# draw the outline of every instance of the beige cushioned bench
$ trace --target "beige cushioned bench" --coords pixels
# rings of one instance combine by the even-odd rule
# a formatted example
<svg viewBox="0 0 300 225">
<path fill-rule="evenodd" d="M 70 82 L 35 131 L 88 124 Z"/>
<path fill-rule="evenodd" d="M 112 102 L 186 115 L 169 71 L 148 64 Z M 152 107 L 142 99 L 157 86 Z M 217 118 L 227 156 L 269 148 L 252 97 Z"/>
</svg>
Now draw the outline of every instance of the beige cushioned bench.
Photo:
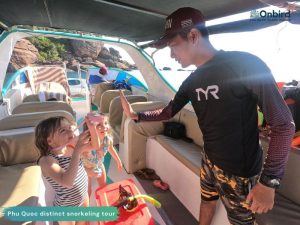
<svg viewBox="0 0 300 225">
<path fill-rule="evenodd" d="M 29 128 L 11 129 L 13 130 L 0 131 L 0 207 L 23 206 L 36 206 L 38 202 L 40 180 L 41 176 L 41 172 L 40 167 L 35 164 L 39 156 L 39 152 L 34 144 L 34 127 L 27 127 Z M 7 222 L 0 214 L 0 224 L 11 224 L 8 220 Z"/>
<path fill-rule="evenodd" d="M 197 145 L 193 143 L 188 143 L 182 140 L 176 140 L 172 138 L 168 137 L 164 135 L 158 135 L 154 137 L 153 138 L 160 144 L 170 153 L 178 160 L 182 163 L 193 172 L 197 175 L 201 174 L 200 173 L 201 161 L 202 158 L 201 153 L 202 147 Z"/>
<path fill-rule="evenodd" d="M 132 173 L 139 169 L 145 168 L 145 154 L 147 137 L 156 136 L 163 133 L 164 126 L 162 122 L 142 122 L 136 123 L 131 120 L 127 120 L 126 128 L 127 128 L 124 132 L 124 136 L 126 133 L 126 138 L 124 138 L 125 145 L 124 146 L 125 150 L 123 152 L 127 156 L 123 156 L 125 163 L 124 165 L 128 173 Z M 179 143 L 181 143 L 194 148 L 198 146 L 199 155 L 203 145 L 202 133 L 199 128 L 197 120 L 193 112 L 183 109 L 173 117 L 170 121 L 176 121 L 184 123 L 187 131 L 186 136 L 193 139 L 194 143 L 188 143 L 183 141 Z M 163 107 L 167 104 L 160 102 L 148 102 L 146 103 L 137 103 L 131 104 L 134 111 L 138 112 L 143 111 L 151 110 Z M 170 145 L 174 142 L 167 142 L 167 139 L 157 138 L 166 148 L 173 149 Z"/>
<path fill-rule="evenodd" d="M 128 173 L 132 173 L 137 170 L 142 169 L 146 167 L 146 158 L 145 154 L 147 137 L 162 133 L 163 129 L 163 126 L 161 122 L 154 122 L 148 123 L 146 122 L 136 123 L 132 120 L 127 118 L 125 114 L 123 114 L 123 120 L 121 125 L 124 130 L 120 135 L 120 148 L 119 155 L 123 163 L 124 168 Z M 131 104 L 133 110 L 137 112 L 156 109 L 163 107 L 167 104 L 157 101 L 148 101 L 150 102 L 136 103 Z"/>
</svg>

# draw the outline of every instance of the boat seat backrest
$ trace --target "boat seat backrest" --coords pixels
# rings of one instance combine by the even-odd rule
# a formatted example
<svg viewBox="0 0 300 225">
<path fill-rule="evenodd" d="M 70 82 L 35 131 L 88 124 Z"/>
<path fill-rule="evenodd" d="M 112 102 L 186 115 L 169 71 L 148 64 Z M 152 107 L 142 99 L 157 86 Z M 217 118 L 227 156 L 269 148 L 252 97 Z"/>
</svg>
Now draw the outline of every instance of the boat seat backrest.
<svg viewBox="0 0 300 225">
<path fill-rule="evenodd" d="M 119 90 L 107 90 L 102 94 L 99 107 L 99 112 L 104 113 L 108 113 L 109 111 L 110 104 L 111 102 L 114 98 L 119 96 Z M 123 93 L 126 95 L 131 95 L 131 92 L 128 90 L 123 90 Z"/>
<path fill-rule="evenodd" d="M 192 139 L 195 144 L 201 146 L 202 148 L 204 144 L 202 131 L 200 130 L 197 117 L 194 112 L 192 112 L 184 108 L 178 113 L 180 114 L 179 117 L 178 122 L 182 123 L 185 125 L 186 131 L 186 136 Z"/>
<path fill-rule="evenodd" d="M 49 101 L 47 102 L 26 102 L 19 105 L 13 109 L 12 114 L 28 113 L 35 112 L 54 111 L 58 110 L 62 110 L 66 111 L 70 113 L 75 117 L 75 113 L 70 105 L 65 102 L 59 101 Z"/>
<path fill-rule="evenodd" d="M 300 168 L 300 152 L 296 150 L 291 150 L 289 154 L 289 157 L 288 162 L 286 168 L 285 174 L 281 183 L 281 187 L 278 190 L 279 194 L 280 193 L 287 198 L 296 203 L 300 206 L 300 194 L 299 196 L 300 190 L 299 174 Z"/>
<path fill-rule="evenodd" d="M 31 94 L 33 95 L 29 95 L 25 97 L 24 96 L 23 103 L 26 102 L 40 102 L 38 94 Z"/>
<path fill-rule="evenodd" d="M 113 129 L 117 126 L 120 126 L 122 121 L 123 111 L 122 105 L 121 104 L 120 97 L 116 97 L 111 101 L 109 109 L 109 121 L 110 125 Z M 147 100 L 147 98 L 145 96 L 141 95 L 127 95 L 126 97 L 129 103 L 144 102 L 148 101 Z"/>
<path fill-rule="evenodd" d="M 18 164 L 31 163 L 36 162 L 40 155 L 38 150 L 34 143 L 34 127 L 27 127 L 29 128 L 12 129 L 10 130 L 0 131 L 0 166 L 9 166 Z"/>
<path fill-rule="evenodd" d="M 283 178 L 281 182 L 281 185 L 277 191 L 278 192 L 288 199 L 300 205 L 300 194 L 299 196 L 300 190 L 299 174 L 300 168 L 300 151 L 293 148 L 291 148 L 285 170 L 285 173 Z M 269 147 L 269 141 L 268 141 L 263 138 L 262 140 L 261 138 L 261 142 L 264 152 L 264 157 L 266 157 L 267 151 Z"/>
<path fill-rule="evenodd" d="M 62 116 L 68 119 L 70 121 L 75 123 L 74 118 L 69 112 L 61 110 L 57 110 L 58 111 L 56 111 L 34 112 L 17 114 L 10 115 L 0 120 L 0 131 L 14 129 L 28 127 L 35 127 L 39 122 L 48 118 L 53 117 Z"/>
<path fill-rule="evenodd" d="M 95 92 L 93 97 L 92 98 L 92 102 L 98 107 L 100 107 L 100 103 L 102 94 L 106 91 L 108 90 L 112 90 L 114 89 L 112 83 L 110 82 L 102 82 L 104 83 L 97 84 L 95 87 Z"/>
</svg>

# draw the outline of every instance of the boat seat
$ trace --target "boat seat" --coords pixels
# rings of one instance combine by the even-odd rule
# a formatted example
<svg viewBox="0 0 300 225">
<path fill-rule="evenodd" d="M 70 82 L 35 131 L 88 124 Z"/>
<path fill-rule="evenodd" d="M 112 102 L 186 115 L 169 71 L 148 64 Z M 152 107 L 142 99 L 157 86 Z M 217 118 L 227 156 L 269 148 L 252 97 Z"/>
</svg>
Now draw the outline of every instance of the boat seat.
<svg viewBox="0 0 300 225">
<path fill-rule="evenodd" d="M 120 142 L 125 143 L 119 147 L 124 148 L 118 153 L 123 163 L 124 167 L 128 173 L 132 173 L 138 170 L 146 167 L 146 159 L 145 154 L 147 137 L 163 133 L 163 126 L 162 122 L 150 122 L 152 123 L 143 122 L 137 123 L 123 115 L 121 125 L 125 131 L 120 133 Z M 166 104 L 162 102 L 158 101 L 151 101 L 147 102 L 143 102 L 130 104 L 135 112 L 145 111 L 148 110 L 152 110 L 166 106 Z"/>
<path fill-rule="evenodd" d="M 41 174 L 40 167 L 35 164 L 40 154 L 34 143 L 34 127 L 27 127 L 29 128 L 12 129 L 10 130 L 0 131 L 0 207 L 25 206 L 37 206 L 39 193 Z M 3 218 L 3 215 L 0 214 L 0 224 L 12 224 Z"/>
<path fill-rule="evenodd" d="M 57 110 L 58 111 L 56 111 L 34 112 L 17 114 L 10 115 L 0 120 L 0 131 L 19 128 L 28 127 L 35 127 L 39 122 L 48 118 L 53 117 L 62 116 L 66 118 L 70 121 L 74 121 L 74 117 L 69 112 L 61 110 Z"/>
<path fill-rule="evenodd" d="M 34 143 L 34 127 L 26 127 L 28 128 L 23 128 L 6 130 L 0 131 L 0 166 L 7 166 L 19 164 L 24 163 L 28 163 L 35 162 L 39 156 L 39 152 Z"/>
<path fill-rule="evenodd" d="M 157 135 L 153 137 L 159 144 L 160 144 L 171 154 L 198 176 L 200 175 L 200 171 L 201 165 L 202 154 L 201 152 L 203 151 L 202 147 L 197 145 L 193 143 L 189 143 L 185 141 L 171 138 L 164 135 Z"/>
<path fill-rule="evenodd" d="M 133 121 L 128 121 L 126 130 L 127 138 L 124 137 L 124 144 L 126 141 L 125 147 L 124 154 L 127 154 L 126 159 L 127 159 L 124 165 L 128 173 L 132 173 L 140 169 L 145 168 L 146 164 L 145 165 L 146 160 L 145 156 L 146 148 L 146 142 L 148 137 L 158 135 L 163 133 L 164 126 L 162 122 L 144 122 L 136 123 Z M 192 139 L 197 146 L 203 147 L 203 142 L 202 133 L 199 128 L 198 124 L 197 119 L 193 112 L 183 109 L 173 117 L 170 121 L 175 121 L 183 123 L 185 126 L 187 131 L 186 136 Z M 132 104 L 133 110 L 137 112 L 151 110 L 164 107 L 167 104 L 160 102 L 149 103 L 151 104 L 143 103 L 136 103 Z M 186 143 L 191 145 L 194 143 Z"/>
<path fill-rule="evenodd" d="M 276 193 L 275 197 L 275 201 L 274 208 L 266 214 L 256 215 L 258 225 L 281 225 L 285 224 L 290 225 L 298 225 L 300 220 L 300 205 L 283 196 L 282 194 L 278 193 Z M 299 196 L 299 191 L 298 194 Z"/>
<path fill-rule="evenodd" d="M 300 171 L 300 149 L 291 148 L 288 159 L 286 167 L 285 174 L 281 182 L 280 189 L 276 190 L 276 194 L 274 208 L 266 214 L 257 215 L 258 225 L 278 225 L 285 224 L 294 225 L 299 224 L 300 218 L 300 187 L 299 176 L 298 171 Z M 265 156 L 268 148 L 269 142 L 266 138 L 261 138 L 261 142 L 264 152 Z"/>
<path fill-rule="evenodd" d="M 37 94 L 31 94 L 33 95 L 29 95 L 25 97 L 24 96 L 23 103 L 26 102 L 40 102 L 39 97 Z"/>
<path fill-rule="evenodd" d="M 121 130 L 121 125 L 115 125 L 114 129 L 113 130 L 113 135 L 116 136 L 119 134 L 120 134 Z"/>
<path fill-rule="evenodd" d="M 121 126 L 123 114 L 123 109 L 121 103 L 119 95 L 118 97 L 115 97 L 111 102 L 109 108 L 109 114 L 108 112 L 109 119 L 109 123 L 112 129 L 113 133 L 114 140 L 114 144 L 118 144 L 119 142 L 120 137 L 120 133 L 123 132 L 123 129 L 121 129 Z M 126 97 L 129 103 L 142 102 L 146 102 L 147 100 L 147 98 L 145 96 L 141 95 L 127 95 Z"/>
<path fill-rule="evenodd" d="M 75 119 L 76 114 L 75 112 L 70 105 L 65 102 L 59 101 L 49 101 L 47 102 L 26 102 L 19 105 L 13 109 L 12 114 L 28 113 L 35 112 L 54 111 L 59 110 L 63 110 L 68 112 L 72 114 L 74 117 Z"/>
<path fill-rule="evenodd" d="M 98 107 L 100 107 L 100 103 L 101 97 L 104 92 L 108 90 L 114 90 L 113 86 L 111 82 L 102 82 L 104 83 L 97 84 L 94 89 L 95 89 L 94 94 L 92 96 L 92 103 L 96 105 Z"/>
<path fill-rule="evenodd" d="M 98 109 L 100 113 L 105 113 L 103 114 L 109 113 L 109 109 L 110 105 L 111 102 L 114 98 L 119 96 L 119 90 L 107 90 L 102 94 L 100 102 Z M 128 90 L 123 90 L 124 95 L 131 95 L 132 93 Z"/>
<path fill-rule="evenodd" d="M 186 109 L 183 109 L 173 117 L 173 121 L 179 122 L 185 125 L 186 129 L 186 136 L 192 139 L 192 144 L 183 140 L 177 140 L 166 136 L 161 133 L 147 138 L 146 149 L 146 167 L 154 169 L 161 178 L 163 180 L 170 185 L 170 189 L 172 192 L 190 212 L 198 220 L 200 201 L 201 203 L 200 184 L 200 172 L 203 148 L 203 136 L 198 124 L 196 115 Z M 228 224 L 224 207 L 222 204 L 218 209 L 213 224 Z M 162 161 L 168 162 L 167 169 Z"/>
</svg>

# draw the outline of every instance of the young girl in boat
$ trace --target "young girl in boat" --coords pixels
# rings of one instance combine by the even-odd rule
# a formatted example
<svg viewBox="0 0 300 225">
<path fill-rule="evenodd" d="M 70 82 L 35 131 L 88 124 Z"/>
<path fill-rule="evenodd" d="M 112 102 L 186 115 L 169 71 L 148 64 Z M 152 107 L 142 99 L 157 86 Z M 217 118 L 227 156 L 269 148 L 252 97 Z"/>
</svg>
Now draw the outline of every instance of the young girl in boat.
<svg viewBox="0 0 300 225">
<path fill-rule="evenodd" d="M 98 187 L 102 187 L 106 185 L 106 173 L 104 165 L 104 157 L 107 152 L 109 152 L 114 160 L 116 161 L 118 170 L 122 172 L 122 163 L 114 147 L 111 133 L 111 129 L 109 125 L 108 119 L 106 115 L 95 113 L 89 113 L 86 118 L 86 129 L 88 128 L 91 134 L 92 146 L 95 148 L 92 151 L 83 153 L 83 157 L 84 165 L 88 174 L 89 180 L 89 186 L 88 191 L 91 196 L 92 188 L 92 178 L 96 176 Z"/>
<path fill-rule="evenodd" d="M 89 131 L 85 131 L 76 139 L 74 133 L 73 124 L 64 117 L 53 117 L 40 122 L 35 129 L 35 143 L 40 152 L 41 156 L 38 162 L 41 168 L 43 175 L 53 188 L 55 192 L 55 196 L 53 204 L 55 206 L 89 206 L 88 189 L 88 178 L 81 159 L 81 155 L 86 151 L 91 151 L 92 147 L 90 139 L 90 135 Z M 59 221 L 59 225 L 83 225 L 87 223 L 79 221 L 75 223 L 75 221 Z"/>
</svg>

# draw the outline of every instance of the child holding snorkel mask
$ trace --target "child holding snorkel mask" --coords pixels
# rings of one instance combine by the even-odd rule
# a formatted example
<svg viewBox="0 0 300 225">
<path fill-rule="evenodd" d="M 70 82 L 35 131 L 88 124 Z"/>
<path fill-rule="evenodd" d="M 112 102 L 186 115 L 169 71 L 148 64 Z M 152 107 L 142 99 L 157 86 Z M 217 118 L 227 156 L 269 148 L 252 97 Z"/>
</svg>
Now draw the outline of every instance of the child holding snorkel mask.
<svg viewBox="0 0 300 225">
<path fill-rule="evenodd" d="M 89 130 L 91 135 L 91 139 L 92 145 L 94 149 L 91 151 L 83 153 L 83 162 L 89 178 L 89 182 L 88 192 L 91 196 L 92 187 L 91 183 L 93 177 L 96 177 L 99 187 L 102 187 L 106 185 L 106 173 L 104 165 L 104 157 L 108 151 L 117 163 L 118 170 L 121 171 L 122 169 L 122 164 L 120 159 L 113 145 L 112 137 L 110 127 L 108 122 L 108 118 L 105 115 L 96 113 L 90 113 L 86 116 L 85 123 L 86 124 L 85 129 Z"/>
<path fill-rule="evenodd" d="M 40 166 L 44 177 L 52 187 L 55 192 L 55 195 L 53 203 L 54 206 L 89 206 L 88 187 L 88 177 L 81 158 L 84 152 L 90 152 L 93 148 L 89 131 L 85 131 L 77 137 L 74 132 L 75 128 L 74 124 L 63 117 L 53 117 L 42 121 L 38 124 L 35 130 L 35 143 L 40 152 L 41 156 L 37 162 Z M 75 221 L 58 221 L 59 225 L 75 225 Z M 87 223 L 84 221 L 77 221 L 76 225 L 82 225 Z"/>
</svg>

